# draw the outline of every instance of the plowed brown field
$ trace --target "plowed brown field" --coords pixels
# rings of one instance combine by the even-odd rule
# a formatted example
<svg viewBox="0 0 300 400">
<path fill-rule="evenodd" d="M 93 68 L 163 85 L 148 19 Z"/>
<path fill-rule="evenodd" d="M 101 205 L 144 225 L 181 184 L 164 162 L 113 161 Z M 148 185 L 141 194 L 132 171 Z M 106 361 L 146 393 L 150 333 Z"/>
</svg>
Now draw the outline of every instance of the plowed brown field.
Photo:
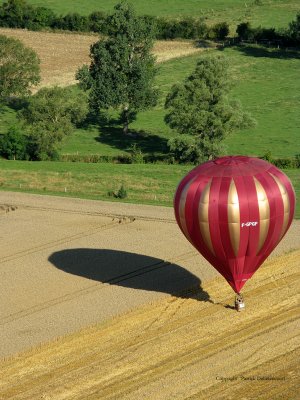
<svg viewBox="0 0 300 400">
<path fill-rule="evenodd" d="M 294 222 L 288 234 L 275 253 L 259 270 L 245 287 L 246 311 L 238 313 L 232 308 L 233 292 L 227 283 L 192 249 L 175 224 L 172 210 L 167 208 L 1 192 L 0 197 L 1 210 L 0 309 L 0 348 L 2 357 L 6 357 L 0 364 L 0 399 L 96 400 L 105 399 L 127 400 L 140 399 L 154 400 L 213 399 L 279 399 L 298 400 L 299 378 L 299 264 L 300 254 L 299 220 Z"/>
<path fill-rule="evenodd" d="M 98 35 L 86 35 L 63 33 L 37 32 L 19 29 L 0 28 L 0 34 L 16 38 L 20 40 L 27 46 L 36 51 L 41 61 L 41 79 L 40 87 L 57 85 L 64 86 L 76 83 L 75 74 L 78 68 L 85 64 L 89 64 L 89 52 L 91 44 L 98 40 Z M 184 56 L 204 50 L 195 46 L 193 42 L 189 41 L 156 41 L 153 50 L 158 62 L 166 61 L 170 59 Z"/>
</svg>

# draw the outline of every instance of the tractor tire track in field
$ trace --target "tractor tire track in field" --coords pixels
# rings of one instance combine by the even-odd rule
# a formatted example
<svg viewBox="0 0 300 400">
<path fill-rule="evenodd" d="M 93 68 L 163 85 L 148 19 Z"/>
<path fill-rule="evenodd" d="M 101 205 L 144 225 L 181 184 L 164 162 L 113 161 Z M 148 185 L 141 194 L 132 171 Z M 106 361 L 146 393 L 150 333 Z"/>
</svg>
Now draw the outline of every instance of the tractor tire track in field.
<svg viewBox="0 0 300 400">
<path fill-rule="evenodd" d="M 297 357 L 299 353 L 299 312 L 298 308 L 299 286 L 298 262 L 300 254 L 298 250 L 266 262 L 245 287 L 246 311 L 238 313 L 227 305 L 233 302 L 233 292 L 223 279 L 219 277 L 203 284 L 203 289 L 209 293 L 211 301 L 203 301 L 200 289 L 191 288 L 179 297 L 170 297 L 139 308 L 113 319 L 19 355 L 0 364 L 0 399 L 28 400 L 40 399 L 63 400 L 139 399 L 164 400 L 185 400 L 242 398 L 247 399 L 283 399 L 296 400 L 299 382 Z"/>
<path fill-rule="evenodd" d="M 90 229 L 86 231 L 71 235 L 66 236 L 60 239 L 52 241 L 35 246 L 29 248 L 4 257 L 0 259 L 0 264 L 3 263 L 16 260 L 17 259 L 39 251 L 44 250 L 68 243 L 73 241 L 79 239 L 86 237 L 91 236 L 105 230 L 114 228 L 119 226 L 120 223 L 127 224 L 133 222 L 133 220 L 119 220 L 117 221 L 113 221 L 109 223 L 96 228 Z"/>
<path fill-rule="evenodd" d="M 50 307 L 56 306 L 69 301 L 77 298 L 100 290 L 104 290 L 107 285 L 113 285 L 128 281 L 129 280 L 149 273 L 158 270 L 160 270 L 171 265 L 187 259 L 194 256 L 195 253 L 192 251 L 181 255 L 171 260 L 167 261 L 162 260 L 136 269 L 125 274 L 121 274 L 113 277 L 105 281 L 93 284 L 88 287 L 79 290 L 39 304 L 13 314 L 8 315 L 0 320 L 0 326 L 17 320 L 17 319 L 26 317 L 37 312 L 44 310 Z"/>
<path fill-rule="evenodd" d="M 136 220 L 170 223 L 176 224 L 175 217 L 171 219 L 172 218 L 161 218 L 152 216 L 131 215 L 127 213 L 110 213 L 102 212 L 70 210 L 66 210 L 58 208 L 50 207 L 46 207 L 22 206 L 22 208 L 30 210 L 48 211 L 55 212 L 70 214 L 85 215 L 101 217 L 105 217 L 109 218 L 122 220 L 123 219 L 129 219 L 132 223 Z M 15 205 L 11 207 L 16 207 Z"/>
</svg>

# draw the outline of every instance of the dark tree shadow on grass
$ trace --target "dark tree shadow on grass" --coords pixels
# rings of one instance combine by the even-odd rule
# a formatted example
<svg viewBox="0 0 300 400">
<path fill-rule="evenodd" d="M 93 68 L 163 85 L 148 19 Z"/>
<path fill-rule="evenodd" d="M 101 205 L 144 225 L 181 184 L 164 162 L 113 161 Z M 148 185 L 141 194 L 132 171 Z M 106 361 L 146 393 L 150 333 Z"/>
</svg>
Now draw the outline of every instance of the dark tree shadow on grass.
<svg viewBox="0 0 300 400">
<path fill-rule="evenodd" d="M 99 129 L 100 133 L 96 140 L 101 143 L 109 145 L 114 148 L 125 151 L 130 151 L 130 150 L 134 144 L 141 150 L 143 154 L 150 155 L 150 154 L 157 155 L 167 155 L 168 153 L 167 139 L 144 131 L 131 130 L 129 135 L 127 136 L 123 134 L 122 128 L 115 126 L 101 126 Z"/>
<path fill-rule="evenodd" d="M 278 49 L 255 45 L 241 45 L 237 46 L 234 46 L 233 49 L 242 53 L 247 56 L 252 57 L 277 58 L 275 59 L 300 59 L 300 50 Z M 226 48 L 219 48 L 220 51 L 222 51 Z"/>
<path fill-rule="evenodd" d="M 90 128 L 96 128 L 99 132 L 99 136 L 95 138 L 97 142 L 108 145 L 113 148 L 126 152 L 130 152 L 135 144 L 139 150 L 140 149 L 145 157 L 145 159 L 149 161 L 164 160 L 169 153 L 169 149 L 167 145 L 168 139 L 142 130 L 138 130 L 130 129 L 129 135 L 124 135 L 119 119 L 110 116 L 108 117 L 106 113 L 100 113 L 96 115 L 91 112 L 82 123 L 77 127 L 88 131 Z"/>
<path fill-rule="evenodd" d="M 163 260 L 139 254 L 105 249 L 95 249 L 80 248 L 76 249 L 64 250 L 53 253 L 48 260 L 57 268 L 67 273 L 79 276 L 99 282 L 136 289 L 167 293 L 184 298 L 194 298 L 198 300 L 213 303 L 208 293 L 201 288 L 201 282 L 199 278 L 191 273 L 181 266 L 167 262 Z"/>
</svg>

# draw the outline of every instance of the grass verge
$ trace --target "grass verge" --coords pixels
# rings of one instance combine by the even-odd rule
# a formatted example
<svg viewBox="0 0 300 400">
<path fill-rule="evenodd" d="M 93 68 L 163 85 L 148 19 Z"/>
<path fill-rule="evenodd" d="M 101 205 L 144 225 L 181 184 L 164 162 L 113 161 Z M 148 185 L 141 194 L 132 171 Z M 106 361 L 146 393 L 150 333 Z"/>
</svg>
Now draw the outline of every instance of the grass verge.
<svg viewBox="0 0 300 400">
<path fill-rule="evenodd" d="M 57 162 L 37 162 L 5 161 L 1 160 L 0 165 L 0 190 L 20 191 L 24 192 L 65 196 L 101 200 L 109 200 L 118 201 L 108 195 L 108 192 L 117 191 L 123 184 L 128 194 L 125 202 L 168 206 L 172 206 L 174 193 L 179 182 L 186 173 L 191 170 L 193 166 L 146 164 L 132 164 L 128 165 L 118 164 L 96 164 Z M 284 170 L 295 186 L 296 195 L 300 196 L 300 175 L 299 170 Z M 300 218 L 300 206 L 298 201 L 296 212 L 296 218 Z"/>
</svg>

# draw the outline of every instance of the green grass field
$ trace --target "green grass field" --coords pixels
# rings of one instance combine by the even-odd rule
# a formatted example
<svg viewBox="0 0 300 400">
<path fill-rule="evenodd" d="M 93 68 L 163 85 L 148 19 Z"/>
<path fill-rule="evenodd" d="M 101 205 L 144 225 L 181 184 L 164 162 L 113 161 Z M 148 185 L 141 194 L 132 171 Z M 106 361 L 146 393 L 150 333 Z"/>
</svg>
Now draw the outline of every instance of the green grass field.
<svg viewBox="0 0 300 400">
<path fill-rule="evenodd" d="M 229 59 L 231 67 L 231 76 L 233 85 L 230 97 L 240 99 L 244 109 L 250 112 L 257 121 L 257 126 L 248 130 L 237 132 L 226 139 L 227 153 L 261 156 L 270 150 L 274 157 L 291 157 L 300 152 L 299 130 L 300 126 L 299 112 L 300 104 L 300 81 L 299 77 L 300 63 L 300 52 L 293 52 L 277 49 L 270 49 L 254 46 L 243 46 L 245 47 L 226 48 L 222 53 Z M 79 129 L 64 143 L 61 152 L 65 154 L 88 154 L 117 155 L 128 151 L 132 143 L 137 143 L 145 154 L 150 154 L 154 153 L 159 156 L 167 151 L 166 141 L 174 134 L 164 122 L 164 101 L 167 94 L 173 84 L 181 81 L 193 71 L 200 54 L 173 60 L 160 64 L 156 83 L 161 93 L 158 106 L 151 110 L 138 114 L 137 121 L 132 124 L 132 129 L 144 132 L 136 139 L 123 137 L 120 127 L 116 125 L 109 128 L 90 125 L 85 129 Z"/>
<path fill-rule="evenodd" d="M 114 200 L 108 196 L 108 191 L 117 191 L 123 183 L 128 193 L 127 199 L 123 200 L 127 202 L 171 206 L 176 188 L 179 182 L 183 177 L 194 166 L 138 164 L 125 165 L 117 164 L 96 164 L 52 162 L 36 162 L 6 161 L 0 160 L 0 190 L 22 191 L 33 193 L 57 195 L 102 200 Z M 286 170 L 285 172 L 293 182 L 298 198 L 300 194 L 300 177 L 299 170 Z M 300 202 L 298 202 L 296 216 L 300 219 Z"/>
<path fill-rule="evenodd" d="M 202 16 L 206 17 L 208 23 L 213 23 L 221 21 L 228 21 L 232 27 L 243 21 L 247 20 L 251 21 L 254 25 L 262 25 L 266 27 L 285 27 L 294 17 L 296 12 L 300 10 L 300 5 L 298 0 L 216 0 L 212 1 L 206 0 L 187 0 L 183 1 L 177 0 L 136 0 L 132 2 L 139 14 L 176 17 L 181 16 Z M 103 0 L 100 2 L 96 0 L 67 0 L 63 1 L 57 0 L 27 0 L 28 3 L 37 6 L 42 6 L 50 8 L 58 14 L 65 14 L 71 12 L 77 12 L 83 15 L 86 15 L 94 11 L 99 11 L 112 12 L 114 5 L 119 2 L 116 0 Z M 1 0 L 1 4 L 6 0 Z"/>
</svg>

